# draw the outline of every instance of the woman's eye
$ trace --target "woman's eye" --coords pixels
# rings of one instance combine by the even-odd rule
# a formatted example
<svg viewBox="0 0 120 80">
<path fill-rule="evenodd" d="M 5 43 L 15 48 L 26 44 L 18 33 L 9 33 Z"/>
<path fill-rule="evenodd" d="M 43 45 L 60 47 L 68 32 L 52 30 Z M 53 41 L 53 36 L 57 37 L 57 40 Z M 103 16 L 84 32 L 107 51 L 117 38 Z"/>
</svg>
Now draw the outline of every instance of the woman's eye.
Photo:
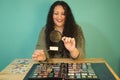
<svg viewBox="0 0 120 80">
<path fill-rule="evenodd" d="M 56 15 L 58 15 L 58 13 L 53 13 Z"/>
<path fill-rule="evenodd" d="M 54 13 L 54 15 L 61 15 L 65 16 L 65 14 L 63 13 Z"/>
<path fill-rule="evenodd" d="M 66 15 L 64 13 L 61 15 Z"/>
</svg>

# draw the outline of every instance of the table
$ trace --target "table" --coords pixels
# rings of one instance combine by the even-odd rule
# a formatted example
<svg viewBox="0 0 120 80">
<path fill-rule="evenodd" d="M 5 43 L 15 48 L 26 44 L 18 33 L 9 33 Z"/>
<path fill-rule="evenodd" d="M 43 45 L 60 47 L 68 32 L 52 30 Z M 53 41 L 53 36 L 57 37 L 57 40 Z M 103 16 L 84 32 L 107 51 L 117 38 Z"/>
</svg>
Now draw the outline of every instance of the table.
<svg viewBox="0 0 120 80">
<path fill-rule="evenodd" d="M 32 66 L 34 64 L 39 62 L 34 61 L 31 59 L 27 59 L 23 58 L 25 59 L 16 59 L 12 62 L 4 69 L 0 72 L 0 80 L 23 80 L 26 75 Z M 105 64 L 115 78 L 116 80 L 120 80 L 118 76 L 117 75 L 109 65 L 103 58 L 87 58 L 74 60 L 65 58 L 57 58 L 55 59 L 50 59 L 49 58 L 48 63 L 64 63 L 62 62 L 67 63 L 105 63 Z"/>
</svg>

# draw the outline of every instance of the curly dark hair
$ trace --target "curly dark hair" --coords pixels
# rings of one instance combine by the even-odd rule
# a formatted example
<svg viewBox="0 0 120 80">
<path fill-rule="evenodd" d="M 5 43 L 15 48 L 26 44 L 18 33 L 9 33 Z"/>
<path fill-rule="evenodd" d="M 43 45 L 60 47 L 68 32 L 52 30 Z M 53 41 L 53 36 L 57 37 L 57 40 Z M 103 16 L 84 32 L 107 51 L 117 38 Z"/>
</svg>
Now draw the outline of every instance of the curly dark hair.
<svg viewBox="0 0 120 80">
<path fill-rule="evenodd" d="M 46 45 L 47 49 L 49 49 L 49 47 L 51 44 L 50 38 L 49 35 L 50 37 L 50 32 L 54 30 L 54 26 L 53 15 L 54 9 L 57 5 L 61 5 L 65 11 L 65 15 L 66 17 L 64 25 L 63 33 L 62 34 L 63 36 L 72 37 L 73 38 L 74 37 L 77 43 L 78 40 L 77 40 L 79 36 L 80 39 L 83 38 L 83 34 L 81 28 L 79 30 L 78 27 L 79 27 L 76 23 L 71 10 L 69 6 L 66 2 L 62 1 L 57 1 L 52 4 L 48 13 L 46 27 L 45 31 Z M 77 44 L 76 45 L 77 47 Z"/>
</svg>

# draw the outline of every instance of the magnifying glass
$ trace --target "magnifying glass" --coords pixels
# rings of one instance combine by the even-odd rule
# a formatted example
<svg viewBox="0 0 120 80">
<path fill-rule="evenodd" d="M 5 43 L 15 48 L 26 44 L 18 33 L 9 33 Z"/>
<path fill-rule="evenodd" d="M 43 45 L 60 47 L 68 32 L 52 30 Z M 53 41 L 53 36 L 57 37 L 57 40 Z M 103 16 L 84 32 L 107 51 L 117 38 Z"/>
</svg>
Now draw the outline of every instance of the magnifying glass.
<svg viewBox="0 0 120 80">
<path fill-rule="evenodd" d="M 57 43 L 62 39 L 62 35 L 61 32 L 57 31 L 58 30 L 53 30 L 50 34 L 50 40 L 53 42 Z"/>
<path fill-rule="evenodd" d="M 49 50 L 55 51 L 58 51 L 58 46 L 57 45 L 61 39 L 62 39 L 62 35 L 61 32 L 57 31 L 58 30 L 55 30 L 51 31 L 50 36 L 50 40 L 55 43 L 53 44 L 56 44 L 56 46 L 51 46 L 50 45 Z"/>
</svg>

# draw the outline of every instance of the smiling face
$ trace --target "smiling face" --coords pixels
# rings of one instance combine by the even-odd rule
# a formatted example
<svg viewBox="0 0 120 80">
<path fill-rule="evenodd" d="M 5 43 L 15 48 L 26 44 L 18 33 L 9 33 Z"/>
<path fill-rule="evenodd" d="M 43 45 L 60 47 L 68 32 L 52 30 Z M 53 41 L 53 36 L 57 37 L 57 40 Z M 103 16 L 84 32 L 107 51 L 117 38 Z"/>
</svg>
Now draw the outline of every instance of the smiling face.
<svg viewBox="0 0 120 80">
<path fill-rule="evenodd" d="M 53 16 L 53 20 L 56 28 L 57 27 L 63 27 L 65 22 L 65 12 L 62 6 L 61 5 L 57 5 L 54 9 Z"/>
</svg>

